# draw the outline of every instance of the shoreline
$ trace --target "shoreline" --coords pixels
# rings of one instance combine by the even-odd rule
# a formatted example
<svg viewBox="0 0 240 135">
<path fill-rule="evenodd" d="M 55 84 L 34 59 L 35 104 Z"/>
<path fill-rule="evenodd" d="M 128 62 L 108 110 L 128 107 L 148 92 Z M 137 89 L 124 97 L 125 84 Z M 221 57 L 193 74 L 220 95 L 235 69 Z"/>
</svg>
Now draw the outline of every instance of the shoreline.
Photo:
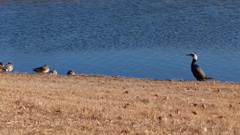
<svg viewBox="0 0 240 135">
<path fill-rule="evenodd" d="M 180 81 L 189 82 L 193 81 L 200 82 L 212 82 L 217 81 L 215 82 L 231 83 L 240 83 L 240 82 L 228 81 L 224 81 L 216 80 L 212 79 L 203 81 L 198 81 L 193 78 L 193 80 L 185 80 L 180 78 L 178 79 L 161 79 L 145 78 L 134 77 L 120 76 L 121 75 L 115 76 L 110 75 L 94 74 L 86 74 L 82 73 L 84 74 L 67 75 L 62 74 L 54 75 L 48 73 L 46 74 L 33 73 L 23 72 L 18 72 L 14 71 L 16 72 L 0 72 L 0 74 L 21 74 L 25 75 L 23 74 L 30 75 L 42 75 L 57 76 L 80 76 L 87 77 L 85 76 L 92 77 L 112 77 L 127 78 L 137 79 L 141 79 L 146 80 L 144 79 L 155 81 Z"/>
<path fill-rule="evenodd" d="M 170 80 L 159 80 L 112 76 L 79 74 L 74 76 L 41 74 L 19 73 L 0 73 L 0 92 L 1 96 L 0 100 L 2 103 L 0 109 L 2 116 L 0 119 L 0 132 L 3 134 L 95 134 L 185 134 L 218 134 L 222 133 L 229 134 L 236 134 L 240 133 L 239 119 L 240 109 L 240 83 L 231 82 L 209 81 L 192 81 Z"/>
</svg>

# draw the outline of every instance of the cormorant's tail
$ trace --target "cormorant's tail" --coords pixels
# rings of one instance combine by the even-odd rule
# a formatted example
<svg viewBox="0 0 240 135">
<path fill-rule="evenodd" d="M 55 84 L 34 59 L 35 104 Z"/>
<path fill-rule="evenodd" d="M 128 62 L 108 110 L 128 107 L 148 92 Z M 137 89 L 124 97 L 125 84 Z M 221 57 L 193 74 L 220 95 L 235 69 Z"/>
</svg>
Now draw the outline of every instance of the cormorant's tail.
<svg viewBox="0 0 240 135">
<path fill-rule="evenodd" d="M 204 78 L 207 79 L 213 79 L 215 78 L 209 77 Z"/>
</svg>

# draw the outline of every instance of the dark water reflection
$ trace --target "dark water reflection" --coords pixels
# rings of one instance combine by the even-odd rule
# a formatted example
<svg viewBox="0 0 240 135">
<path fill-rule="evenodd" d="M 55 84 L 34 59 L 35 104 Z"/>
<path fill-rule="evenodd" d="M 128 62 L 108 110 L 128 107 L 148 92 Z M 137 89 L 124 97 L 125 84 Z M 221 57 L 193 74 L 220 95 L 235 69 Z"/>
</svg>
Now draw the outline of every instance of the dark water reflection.
<svg viewBox="0 0 240 135">
<path fill-rule="evenodd" d="M 77 73 L 113 75 L 159 79 L 174 79 L 195 80 L 190 70 L 191 58 L 184 55 L 187 53 L 197 52 L 199 56 L 198 64 L 203 68 L 207 75 L 215 78 L 221 81 L 230 81 L 239 82 L 240 72 L 239 52 L 240 48 L 240 16 L 240 2 L 228 0 L 212 0 L 208 1 L 188 0 L 134 0 L 130 1 L 124 0 L 99 0 L 85 1 L 81 0 L 65 1 L 33 1 L 29 0 L 21 1 L 9 1 L 0 1 L 0 44 L 1 50 L 0 61 L 4 62 L 11 61 L 14 63 L 15 67 L 14 71 L 33 73 L 31 68 L 47 64 L 52 68 L 56 68 L 60 74 L 64 74 L 71 69 L 75 70 Z"/>
</svg>

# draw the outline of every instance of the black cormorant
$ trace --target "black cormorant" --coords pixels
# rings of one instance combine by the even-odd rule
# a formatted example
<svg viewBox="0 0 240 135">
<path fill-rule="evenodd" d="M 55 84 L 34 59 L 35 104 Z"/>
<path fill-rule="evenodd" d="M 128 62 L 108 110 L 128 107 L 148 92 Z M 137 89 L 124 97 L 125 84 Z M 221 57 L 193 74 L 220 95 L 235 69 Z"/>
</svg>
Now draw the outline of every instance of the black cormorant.
<svg viewBox="0 0 240 135">
<path fill-rule="evenodd" d="M 212 78 L 207 76 L 201 68 L 196 64 L 197 58 L 197 54 L 195 53 L 190 53 L 192 54 L 187 54 L 187 56 L 191 56 L 193 59 L 191 65 L 191 70 L 195 78 L 199 81 L 205 81 L 205 79 L 214 79 Z"/>
</svg>

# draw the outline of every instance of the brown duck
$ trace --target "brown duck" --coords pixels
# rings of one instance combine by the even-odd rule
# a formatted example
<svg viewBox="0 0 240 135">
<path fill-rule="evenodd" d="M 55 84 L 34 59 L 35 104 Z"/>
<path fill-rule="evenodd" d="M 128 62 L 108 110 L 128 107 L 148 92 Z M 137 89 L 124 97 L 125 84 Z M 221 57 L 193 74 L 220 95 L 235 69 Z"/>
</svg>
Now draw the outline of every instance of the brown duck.
<svg viewBox="0 0 240 135">
<path fill-rule="evenodd" d="M 2 71 L 2 69 L 5 65 L 1 62 L 0 63 L 0 71 Z"/>
<path fill-rule="evenodd" d="M 43 74 L 49 72 L 49 66 L 48 65 L 44 65 L 44 66 L 36 68 L 33 69 L 33 71 L 37 72 L 35 73 L 39 73 Z"/>
<path fill-rule="evenodd" d="M 67 75 L 75 75 L 75 72 L 73 70 L 69 70 L 67 73 Z"/>
</svg>

